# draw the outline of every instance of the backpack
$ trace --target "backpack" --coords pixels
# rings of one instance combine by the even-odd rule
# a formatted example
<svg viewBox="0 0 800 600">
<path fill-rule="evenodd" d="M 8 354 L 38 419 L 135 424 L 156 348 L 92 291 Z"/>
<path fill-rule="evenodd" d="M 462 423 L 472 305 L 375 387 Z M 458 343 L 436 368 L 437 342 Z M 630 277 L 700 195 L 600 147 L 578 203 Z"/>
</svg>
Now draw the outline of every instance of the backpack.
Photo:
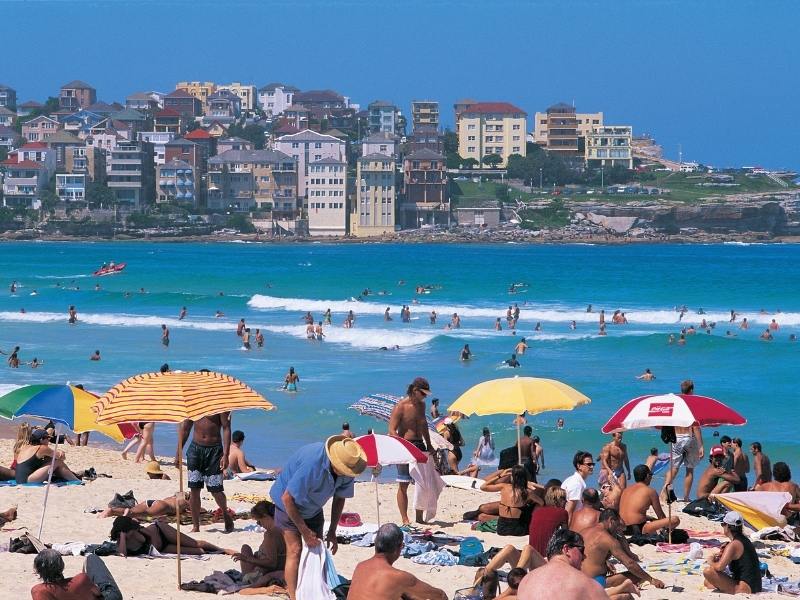
<svg viewBox="0 0 800 600">
<path fill-rule="evenodd" d="M 459 549 L 459 564 L 464 565 L 469 558 L 484 553 L 484 548 L 482 543 L 478 538 L 470 536 L 471 537 L 466 537 L 460 542 Z"/>
</svg>

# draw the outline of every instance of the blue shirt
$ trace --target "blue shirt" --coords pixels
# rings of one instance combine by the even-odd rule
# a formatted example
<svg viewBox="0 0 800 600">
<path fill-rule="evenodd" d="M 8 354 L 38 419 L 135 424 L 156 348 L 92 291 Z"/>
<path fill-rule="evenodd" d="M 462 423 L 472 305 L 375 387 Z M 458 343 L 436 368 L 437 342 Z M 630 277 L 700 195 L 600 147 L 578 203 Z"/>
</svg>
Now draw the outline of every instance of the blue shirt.
<svg viewBox="0 0 800 600">
<path fill-rule="evenodd" d="M 354 478 L 338 475 L 335 480 L 331 470 L 331 465 L 323 443 L 313 443 L 300 448 L 287 462 L 270 491 L 270 497 L 277 507 L 286 512 L 282 497 L 286 490 L 291 495 L 303 519 L 309 519 L 317 515 L 332 497 L 349 498 L 354 497 Z"/>
</svg>

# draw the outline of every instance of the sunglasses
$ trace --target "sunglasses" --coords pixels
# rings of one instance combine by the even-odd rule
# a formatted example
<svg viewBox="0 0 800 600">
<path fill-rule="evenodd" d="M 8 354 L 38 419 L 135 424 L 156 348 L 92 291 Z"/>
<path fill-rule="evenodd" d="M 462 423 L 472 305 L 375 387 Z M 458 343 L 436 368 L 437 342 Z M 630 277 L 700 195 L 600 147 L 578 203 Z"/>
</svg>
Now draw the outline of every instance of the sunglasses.
<svg viewBox="0 0 800 600">
<path fill-rule="evenodd" d="M 585 546 L 583 545 L 571 545 L 567 547 L 578 549 L 580 551 L 581 555 L 585 557 Z"/>
<path fill-rule="evenodd" d="M 596 466 L 595 465 L 595 463 L 593 462 L 589 463 L 582 463 L 583 466 L 592 467 Z"/>
</svg>

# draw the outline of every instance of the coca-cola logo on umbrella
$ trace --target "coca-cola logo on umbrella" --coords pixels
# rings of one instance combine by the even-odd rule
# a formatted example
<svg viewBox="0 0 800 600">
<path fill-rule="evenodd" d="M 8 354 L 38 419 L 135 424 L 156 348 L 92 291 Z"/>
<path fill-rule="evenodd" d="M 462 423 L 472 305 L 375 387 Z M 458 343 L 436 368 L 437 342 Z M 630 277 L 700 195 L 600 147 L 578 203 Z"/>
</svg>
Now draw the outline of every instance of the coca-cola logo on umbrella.
<svg viewBox="0 0 800 600">
<path fill-rule="evenodd" d="M 667 417 L 672 416 L 674 407 L 674 403 L 668 403 L 661 402 L 657 403 L 650 403 L 648 415 L 650 417 L 655 417 L 662 416 Z"/>
</svg>

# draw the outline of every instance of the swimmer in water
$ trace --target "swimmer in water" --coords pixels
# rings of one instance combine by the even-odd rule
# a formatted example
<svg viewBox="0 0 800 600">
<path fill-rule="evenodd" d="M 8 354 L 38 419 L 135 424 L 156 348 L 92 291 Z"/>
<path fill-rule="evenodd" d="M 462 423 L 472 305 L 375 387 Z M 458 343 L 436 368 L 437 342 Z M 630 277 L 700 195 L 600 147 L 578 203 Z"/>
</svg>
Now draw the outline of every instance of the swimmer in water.
<svg viewBox="0 0 800 600">
<path fill-rule="evenodd" d="M 44 364 L 43 361 L 38 361 L 38 360 L 35 356 L 30 362 L 26 363 L 25 364 L 29 365 L 32 369 L 36 369 Z"/>
<path fill-rule="evenodd" d="M 219 310 L 218 309 L 215 313 L 215 318 L 222 318 L 225 316 L 223 312 Z"/>
<path fill-rule="evenodd" d="M 237 326 L 236 334 L 238 337 L 242 337 L 243 333 L 244 330 L 246 326 L 244 318 L 241 318 Z"/>
<path fill-rule="evenodd" d="M 520 340 L 516 345 L 515 348 L 515 353 L 518 355 L 524 355 L 526 350 L 528 349 L 528 346 L 526 342 L 526 338 L 522 337 Z"/>
<path fill-rule="evenodd" d="M 600 326 L 598 334 L 600 336 L 605 336 L 607 335 L 605 323 L 601 323 Z"/>
<path fill-rule="evenodd" d="M 556 427 L 558 430 L 562 430 L 564 427 L 565 423 L 563 418 L 560 418 L 557 420 Z"/>
<path fill-rule="evenodd" d="M 534 331 L 538 331 L 537 332 L 542 330 L 541 322 L 537 322 L 534 328 Z"/>
<path fill-rule="evenodd" d="M 100 361 L 101 359 L 99 350 L 97 350 L 90 356 L 90 360 L 93 361 Z"/>
<path fill-rule="evenodd" d="M 169 334 L 169 330 L 165 324 L 162 324 L 161 327 L 162 330 L 161 335 L 161 342 L 166 349 L 169 345 L 170 341 Z"/>
<path fill-rule="evenodd" d="M 512 354 L 510 358 L 504 361 L 504 364 L 510 367 L 515 368 L 519 368 L 521 365 L 517 359 L 516 354 Z"/>
<path fill-rule="evenodd" d="M 18 354 L 20 350 L 20 346 L 15 346 L 14 349 L 7 353 L 1 350 L 0 349 L 0 354 L 8 354 L 9 358 L 7 359 L 7 363 L 10 368 L 18 368 L 20 364 L 19 357 L 18 359 Z"/>
<path fill-rule="evenodd" d="M 71 324 L 75 324 L 77 321 L 77 312 L 74 305 L 69 306 L 68 315 L 68 323 Z"/>
<path fill-rule="evenodd" d="M 12 281 L 12 283 L 10 286 L 10 292 L 12 295 L 16 293 L 17 288 L 17 284 L 16 280 L 14 281 Z"/>
<path fill-rule="evenodd" d="M 586 309 L 587 314 L 588 313 L 592 313 L 593 311 L 593 309 L 592 304 L 589 304 Z"/>
<path fill-rule="evenodd" d="M 675 343 L 675 338 L 674 334 L 669 334 L 668 340 L 668 344 L 671 345 Z"/>
<path fill-rule="evenodd" d="M 390 315 L 390 307 L 387 307 L 384 313 L 384 321 L 388 322 L 393 320 L 391 316 Z"/>
<path fill-rule="evenodd" d="M 572 320 L 570 325 L 570 329 L 572 330 L 576 330 L 577 326 L 577 324 L 575 320 Z"/>
<path fill-rule="evenodd" d="M 656 379 L 656 377 L 651 371 L 649 368 L 646 368 L 645 372 L 638 376 L 636 378 L 640 380 L 647 381 L 651 381 Z"/>
<path fill-rule="evenodd" d="M 429 316 L 430 322 L 430 324 L 434 324 L 435 326 L 436 322 L 437 314 L 435 310 L 432 310 Z"/>
<path fill-rule="evenodd" d="M 245 328 L 243 332 L 242 339 L 242 343 L 245 350 L 249 351 L 251 350 L 250 335 L 250 328 Z"/>
<path fill-rule="evenodd" d="M 292 392 L 297 392 L 297 384 L 299 381 L 299 377 L 295 371 L 294 367 L 292 366 L 285 377 L 285 380 L 283 389 Z"/>
<path fill-rule="evenodd" d="M 497 331 L 501 331 L 502 329 L 501 320 L 498 316 L 494 325 L 494 330 Z"/>
<path fill-rule="evenodd" d="M 262 333 L 259 331 L 261 330 L 257 328 L 255 334 L 255 338 L 257 345 L 258 348 L 262 348 L 264 344 L 264 337 Z"/>
<path fill-rule="evenodd" d="M 186 316 L 187 314 L 187 310 L 185 306 L 183 306 L 180 312 L 179 316 L 179 320 L 183 320 Z"/>
<path fill-rule="evenodd" d="M 463 361 L 467 361 L 471 359 L 472 354 L 468 344 L 465 344 L 460 353 L 460 360 Z"/>
</svg>

